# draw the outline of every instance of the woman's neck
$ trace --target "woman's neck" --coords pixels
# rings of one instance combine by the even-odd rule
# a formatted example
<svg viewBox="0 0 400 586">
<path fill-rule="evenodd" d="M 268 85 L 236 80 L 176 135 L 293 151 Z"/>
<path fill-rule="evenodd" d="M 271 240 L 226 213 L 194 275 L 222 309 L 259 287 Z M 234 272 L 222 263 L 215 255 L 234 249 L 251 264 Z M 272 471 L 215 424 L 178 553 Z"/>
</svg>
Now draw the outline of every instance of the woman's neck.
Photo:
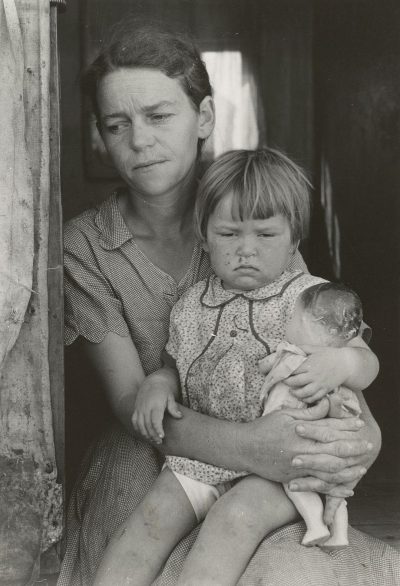
<svg viewBox="0 0 400 586">
<path fill-rule="evenodd" d="M 120 211 L 128 227 L 136 236 L 138 232 L 145 233 L 149 236 L 156 235 L 159 237 L 168 237 L 168 235 L 176 235 L 187 232 L 188 227 L 192 225 L 192 220 L 196 187 L 192 184 L 188 189 L 187 185 L 184 190 L 176 190 L 169 194 L 165 194 L 161 197 L 147 198 L 141 194 L 128 190 L 124 190 L 121 194 L 119 200 Z"/>
</svg>

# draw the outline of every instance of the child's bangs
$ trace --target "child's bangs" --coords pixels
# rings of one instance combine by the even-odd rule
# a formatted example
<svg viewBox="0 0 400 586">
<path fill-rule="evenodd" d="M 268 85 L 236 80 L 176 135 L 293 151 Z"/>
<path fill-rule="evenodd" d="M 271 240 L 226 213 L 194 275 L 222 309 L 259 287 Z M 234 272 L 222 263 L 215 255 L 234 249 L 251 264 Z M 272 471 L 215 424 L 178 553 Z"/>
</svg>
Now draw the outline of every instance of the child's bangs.
<svg viewBox="0 0 400 586">
<path fill-rule="evenodd" d="M 288 212 L 285 205 L 286 197 L 281 193 L 282 187 L 278 182 L 274 182 L 269 174 L 262 171 L 250 160 L 246 166 L 244 173 L 236 178 L 232 185 L 232 216 L 234 220 L 261 219 L 266 219 L 282 213 L 287 218 Z"/>
</svg>

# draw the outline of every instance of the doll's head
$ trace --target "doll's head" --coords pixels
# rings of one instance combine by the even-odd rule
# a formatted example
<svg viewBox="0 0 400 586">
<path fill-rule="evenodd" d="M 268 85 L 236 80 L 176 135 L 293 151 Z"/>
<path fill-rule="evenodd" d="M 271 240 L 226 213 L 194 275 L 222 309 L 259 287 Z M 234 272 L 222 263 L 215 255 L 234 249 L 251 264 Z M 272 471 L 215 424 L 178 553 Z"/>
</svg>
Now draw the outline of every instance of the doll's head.
<svg viewBox="0 0 400 586">
<path fill-rule="evenodd" d="M 230 151 L 219 157 L 208 169 L 200 182 L 195 211 L 195 229 L 204 249 L 209 252 L 212 267 L 227 289 L 250 290 L 269 284 L 279 277 L 287 267 L 300 241 L 307 233 L 310 213 L 309 190 L 310 185 L 302 169 L 279 151 L 265 148 L 254 151 L 246 150 Z"/>
<path fill-rule="evenodd" d="M 291 343 L 298 345 L 306 344 L 315 345 L 322 345 L 338 347 L 344 346 L 347 342 L 358 335 L 363 318 L 361 302 L 357 294 L 345 285 L 327 282 L 312 286 L 301 293 L 297 299 L 292 317 L 288 324 L 285 338 Z"/>
</svg>

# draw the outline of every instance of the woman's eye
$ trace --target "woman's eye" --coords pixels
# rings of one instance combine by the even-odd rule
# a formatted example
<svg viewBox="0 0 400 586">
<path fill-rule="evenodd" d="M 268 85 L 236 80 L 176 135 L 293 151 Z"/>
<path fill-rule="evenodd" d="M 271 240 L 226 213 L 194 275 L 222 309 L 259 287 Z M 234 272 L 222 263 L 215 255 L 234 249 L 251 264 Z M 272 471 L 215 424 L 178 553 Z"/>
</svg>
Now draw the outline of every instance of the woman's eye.
<svg viewBox="0 0 400 586">
<path fill-rule="evenodd" d="M 167 120 L 174 115 L 170 113 L 155 113 L 150 115 L 150 117 L 152 121 L 157 122 L 162 122 Z"/>
<path fill-rule="evenodd" d="M 234 236 L 234 233 L 230 232 L 224 232 L 219 234 L 221 235 L 219 236 L 226 237 L 230 237 Z"/>
<path fill-rule="evenodd" d="M 269 233 L 261 233 L 257 236 L 264 238 L 270 238 L 274 236 L 273 234 Z"/>
<path fill-rule="evenodd" d="M 122 132 L 128 125 L 128 123 L 124 122 L 125 123 L 120 122 L 122 123 L 118 123 L 107 125 L 106 128 L 107 132 L 109 132 L 111 134 L 118 134 Z"/>
</svg>

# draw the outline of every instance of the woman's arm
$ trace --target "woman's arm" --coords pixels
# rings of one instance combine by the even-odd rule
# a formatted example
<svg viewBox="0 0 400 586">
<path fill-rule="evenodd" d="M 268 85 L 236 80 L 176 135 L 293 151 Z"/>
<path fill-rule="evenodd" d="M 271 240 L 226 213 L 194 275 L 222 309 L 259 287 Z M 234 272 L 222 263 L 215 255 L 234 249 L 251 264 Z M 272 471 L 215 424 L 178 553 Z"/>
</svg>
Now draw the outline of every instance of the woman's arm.
<svg viewBox="0 0 400 586">
<path fill-rule="evenodd" d="M 281 482 L 311 474 L 329 486 L 359 479 L 363 468 L 371 458 L 366 445 L 372 438 L 372 433 L 361 432 L 355 419 L 335 420 L 325 420 L 324 430 L 330 429 L 332 436 L 328 442 L 322 432 L 318 420 L 326 415 L 328 407 L 327 401 L 323 401 L 312 409 L 275 412 L 249 423 L 233 423 L 212 418 L 182 407 L 183 418 L 179 420 L 166 416 L 164 421 L 165 439 L 157 448 L 164 453 L 188 457 L 231 469 L 246 470 L 272 480 Z M 133 434 L 131 420 L 137 392 L 145 377 L 136 348 L 130 338 L 108 333 L 102 342 L 95 344 L 84 340 L 82 345 L 85 353 L 101 380 L 113 412 L 128 432 Z M 297 468 L 292 465 L 293 460 L 303 454 L 307 456 L 307 467 Z M 302 438 L 296 430 L 302 424 L 305 430 Z"/>
<path fill-rule="evenodd" d="M 134 409 L 136 394 L 145 378 L 145 374 L 136 348 L 129 336 L 123 337 L 111 332 L 109 332 L 100 343 L 92 343 L 82 337 L 81 341 L 83 353 L 88 359 L 102 385 L 103 390 L 105 393 L 114 415 L 129 433 L 133 433 L 131 418 Z"/>
</svg>

